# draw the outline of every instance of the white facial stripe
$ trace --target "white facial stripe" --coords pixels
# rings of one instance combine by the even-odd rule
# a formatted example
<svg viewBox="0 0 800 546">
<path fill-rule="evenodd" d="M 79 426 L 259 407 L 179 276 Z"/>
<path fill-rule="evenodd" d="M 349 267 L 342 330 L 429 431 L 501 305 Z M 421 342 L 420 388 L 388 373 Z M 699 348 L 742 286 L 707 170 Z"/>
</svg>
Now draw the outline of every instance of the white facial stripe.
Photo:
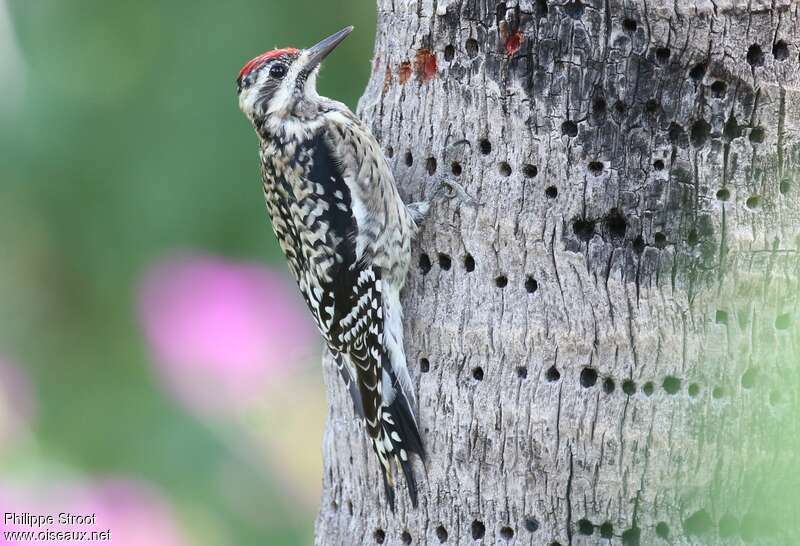
<svg viewBox="0 0 800 546">
<path fill-rule="evenodd" d="M 308 61 L 310 54 L 304 51 L 292 65 L 283 80 L 280 87 L 271 100 L 266 115 L 287 115 L 293 102 L 292 98 L 296 85 L 296 81 L 302 70 Z"/>
<path fill-rule="evenodd" d="M 283 115 L 291 104 L 292 91 L 301 68 L 308 56 L 304 52 L 298 60 L 292 63 L 269 104 L 269 110 L 265 112 L 259 108 L 265 108 L 264 104 L 257 104 L 265 83 L 270 79 L 269 68 L 275 61 L 270 61 L 258 69 L 257 79 L 249 86 L 241 91 L 239 97 L 239 107 L 251 120 L 264 114 L 271 115 L 277 113 Z"/>
<path fill-rule="evenodd" d="M 272 132 L 279 132 L 299 138 L 305 138 L 318 128 L 322 121 L 316 121 L 311 123 L 307 120 L 293 120 L 291 115 L 297 102 L 296 91 L 298 78 L 310 59 L 311 54 L 307 51 L 303 51 L 290 66 L 287 73 L 267 104 L 258 104 L 260 93 L 270 77 L 268 67 L 271 63 L 260 69 L 257 79 L 248 87 L 242 90 L 239 96 L 239 107 L 252 121 L 261 116 L 266 117 L 266 127 Z M 316 87 L 319 66 L 306 77 L 304 84 L 304 96 L 312 102 L 320 99 Z"/>
</svg>

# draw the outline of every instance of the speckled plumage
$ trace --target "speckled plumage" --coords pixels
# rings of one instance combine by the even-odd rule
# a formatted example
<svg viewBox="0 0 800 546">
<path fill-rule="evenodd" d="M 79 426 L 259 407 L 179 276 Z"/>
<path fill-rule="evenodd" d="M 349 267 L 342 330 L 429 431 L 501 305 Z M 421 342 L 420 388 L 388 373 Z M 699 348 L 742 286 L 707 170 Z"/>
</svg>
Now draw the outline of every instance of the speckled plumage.
<svg viewBox="0 0 800 546">
<path fill-rule="evenodd" d="M 244 70 L 239 78 L 240 104 L 253 123 L 260 138 L 260 154 L 263 189 L 272 226 L 289 267 L 348 388 L 357 414 L 363 419 L 381 464 L 387 496 L 393 508 L 394 462 L 399 463 L 407 481 L 412 502 L 416 506 L 416 489 L 408 454 L 424 452 L 412 411 L 413 393 L 403 348 L 402 309 L 399 298 L 410 262 L 410 244 L 417 227 L 411 213 L 399 196 L 391 172 L 378 144 L 364 125 L 341 103 L 318 96 L 315 89 L 316 66 L 310 66 L 314 49 L 301 52 L 281 50 L 279 54 L 259 56 L 265 62 L 250 63 L 255 73 Z M 272 70 L 276 63 L 285 66 L 285 75 L 274 77 L 283 70 Z"/>
</svg>

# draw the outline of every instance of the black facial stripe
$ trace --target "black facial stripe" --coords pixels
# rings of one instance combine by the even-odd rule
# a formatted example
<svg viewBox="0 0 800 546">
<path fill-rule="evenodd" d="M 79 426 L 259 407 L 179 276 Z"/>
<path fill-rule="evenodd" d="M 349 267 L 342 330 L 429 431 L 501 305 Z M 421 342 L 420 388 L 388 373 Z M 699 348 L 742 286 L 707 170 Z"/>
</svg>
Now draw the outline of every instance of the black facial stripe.
<svg viewBox="0 0 800 546">
<path fill-rule="evenodd" d="M 304 71 L 300 71 L 296 78 L 295 83 L 295 87 L 296 91 L 303 91 L 309 74 Z"/>
</svg>

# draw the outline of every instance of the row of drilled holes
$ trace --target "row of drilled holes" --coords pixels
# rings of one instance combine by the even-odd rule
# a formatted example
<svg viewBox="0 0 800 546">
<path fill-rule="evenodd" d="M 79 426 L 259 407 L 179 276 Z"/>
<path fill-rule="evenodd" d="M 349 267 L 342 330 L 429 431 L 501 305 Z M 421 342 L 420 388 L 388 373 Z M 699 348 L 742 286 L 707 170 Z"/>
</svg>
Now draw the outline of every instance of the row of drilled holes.
<svg viewBox="0 0 800 546">
<path fill-rule="evenodd" d="M 764 65 L 765 55 L 759 44 L 752 44 L 747 51 L 745 57 L 748 62 L 753 68 Z M 773 43 L 772 51 L 773 57 L 778 61 L 783 61 L 789 58 L 789 44 L 783 40 L 778 40 Z M 653 49 L 655 58 L 659 64 L 665 65 L 671 59 L 671 51 L 669 47 L 660 46 Z M 470 58 L 476 57 L 480 49 L 478 41 L 473 38 L 468 38 L 464 44 L 464 49 Z M 622 29 L 629 33 L 635 32 L 638 27 L 637 20 L 630 18 L 625 18 L 622 22 Z M 455 47 L 450 44 L 444 47 L 444 59 L 449 62 L 455 58 Z M 569 14 L 574 18 L 579 18 L 583 10 L 571 10 Z M 690 76 L 698 80 L 696 67 L 690 71 Z M 539 10 L 542 15 L 547 15 L 546 3 L 544 9 Z M 700 77 L 705 73 L 705 68 L 703 68 Z M 699 65 L 704 66 L 704 62 Z"/>
<path fill-rule="evenodd" d="M 537 166 L 530 164 L 523 164 L 521 170 L 524 176 L 528 178 L 535 178 L 538 174 L 538 170 Z M 426 172 L 430 175 L 434 175 L 438 168 L 438 160 L 434 157 L 428 157 L 425 161 Z M 498 163 L 498 172 L 505 177 L 512 175 L 513 170 L 510 164 L 504 160 Z M 478 142 L 479 151 L 484 155 L 489 155 L 493 149 L 490 140 L 483 139 Z M 463 169 L 459 161 L 452 161 L 450 167 L 451 173 L 456 176 L 461 176 Z M 414 157 L 412 152 L 409 150 L 404 153 L 404 163 L 408 168 L 414 165 Z M 394 149 L 390 145 L 386 150 L 386 156 L 391 159 L 394 155 Z"/>
<path fill-rule="evenodd" d="M 535 178 L 538 174 L 538 166 L 526 163 L 522 165 L 521 170 L 523 174 L 526 178 Z M 427 157 L 425 164 L 425 168 L 428 175 L 432 176 L 436 174 L 438 167 L 438 160 L 434 157 Z M 482 155 L 489 155 L 492 151 L 492 143 L 487 139 L 481 139 L 478 143 L 478 148 Z M 513 170 L 509 163 L 505 161 L 501 161 L 498 165 L 498 172 L 503 176 L 507 177 L 511 175 Z M 451 173 L 455 176 L 461 176 L 463 169 L 461 163 L 457 161 L 453 161 L 450 166 Z M 545 189 L 545 195 L 552 200 L 558 196 L 558 189 L 554 186 L 550 186 Z M 411 167 L 415 161 L 412 153 L 410 150 L 405 152 L 404 162 L 407 167 Z M 394 149 L 390 145 L 386 150 L 386 156 L 391 159 L 394 155 Z"/>
<path fill-rule="evenodd" d="M 471 535 L 474 540 L 480 540 L 484 538 L 486 531 L 485 524 L 479 520 L 474 520 L 470 526 L 470 531 Z M 435 530 L 436 537 L 441 544 L 447 542 L 449 534 L 447 530 L 443 525 L 438 525 Z M 540 527 L 538 522 L 533 516 L 525 519 L 525 528 L 530 532 L 535 532 Z M 376 529 L 372 535 L 376 543 L 383 544 L 387 538 L 384 529 Z M 501 537 L 506 540 L 511 540 L 514 536 L 514 530 L 508 526 L 503 526 L 500 530 Z M 406 530 L 401 535 L 401 540 L 403 544 L 411 544 L 412 540 L 410 533 Z"/>
<path fill-rule="evenodd" d="M 580 372 L 579 381 L 583 388 L 591 388 L 595 386 L 599 378 L 598 372 L 594 368 L 586 367 Z M 677 395 L 682 387 L 682 380 L 674 376 L 665 376 L 661 383 L 661 388 L 669 395 Z M 741 375 L 740 382 L 742 388 L 749 390 L 755 387 L 757 380 L 757 371 L 753 368 L 749 368 Z M 639 388 L 636 382 L 630 379 L 624 379 L 620 388 L 626 395 L 631 396 L 635 394 Z M 617 387 L 617 383 L 613 377 L 603 377 L 601 384 L 604 394 L 613 394 Z M 545 381 L 552 383 L 561 380 L 561 373 L 554 365 L 545 371 Z M 641 391 L 648 397 L 652 396 L 656 389 L 654 381 L 647 381 L 641 385 Z M 690 397 L 695 398 L 700 394 L 702 388 L 698 383 L 692 382 L 687 385 L 687 392 Z M 482 381 L 486 375 L 481 365 L 471 369 L 472 378 L 477 381 Z M 723 398 L 726 394 L 725 388 L 718 385 L 713 388 L 711 392 L 712 397 L 717 400 Z M 431 368 L 430 359 L 423 357 L 418 361 L 421 373 L 428 373 Z M 528 379 L 528 368 L 524 366 L 519 366 L 514 370 L 519 379 Z M 771 391 L 770 396 L 770 403 L 775 405 L 781 402 L 779 391 Z"/>
<path fill-rule="evenodd" d="M 621 236 L 625 234 L 626 224 L 624 219 L 620 219 L 613 215 L 609 215 L 607 219 L 609 231 L 614 235 Z M 777 330 L 787 330 L 792 324 L 792 315 L 788 313 L 781 313 L 775 317 L 774 325 Z M 584 232 L 594 232 L 594 225 L 588 228 L 582 224 L 586 220 L 576 220 L 573 227 L 577 236 L 585 239 Z M 446 272 L 452 268 L 452 260 L 450 256 L 439 252 L 437 259 L 439 267 Z M 429 256 L 424 253 L 420 255 L 419 266 L 423 275 L 427 274 L 433 267 Z M 538 282 L 533 276 L 527 275 L 525 283 L 526 292 L 533 293 L 538 290 Z M 476 266 L 475 261 L 471 254 L 466 254 L 462 261 L 464 268 L 467 272 L 473 272 Z M 715 321 L 719 324 L 728 324 L 728 311 L 720 309 L 715 312 Z M 661 232 L 657 232 L 654 236 L 654 245 L 659 248 L 664 248 L 667 243 L 666 236 Z M 509 282 L 506 275 L 501 275 L 495 278 L 495 285 L 499 288 L 505 288 Z"/>
<path fill-rule="evenodd" d="M 789 329 L 793 323 L 792 314 L 790 313 L 779 313 L 774 320 L 774 328 L 781 331 Z M 727 325 L 729 321 L 729 317 L 728 312 L 722 309 L 718 309 L 715 313 L 715 323 L 720 324 Z"/>
<path fill-rule="evenodd" d="M 690 129 L 690 139 L 696 147 L 702 146 L 708 138 L 710 127 L 706 121 L 701 119 L 695 122 Z M 764 54 L 759 44 L 752 44 L 749 48 L 746 56 L 748 63 L 755 67 L 764 64 Z M 773 46 L 773 56 L 780 61 L 787 59 L 789 55 L 788 43 L 779 39 Z M 697 63 L 690 71 L 690 76 L 698 82 L 706 75 L 707 63 Z M 570 137 L 575 137 L 578 133 L 578 126 L 573 120 L 567 120 L 562 123 L 562 133 Z M 764 129 L 760 127 L 753 127 L 748 135 L 752 143 L 762 143 L 764 139 Z M 656 58 L 662 65 L 669 60 L 671 53 L 669 48 L 659 47 L 654 49 Z M 718 79 L 709 86 L 712 92 L 717 96 L 723 96 L 727 89 L 727 84 Z M 465 50 L 473 58 L 478 52 L 478 42 L 470 37 L 465 44 Z M 597 176 L 603 173 L 604 167 L 601 161 L 591 161 L 588 165 L 589 172 Z M 627 18 L 622 21 L 623 29 L 629 32 L 636 31 L 638 24 L 634 19 Z M 604 115 L 606 108 L 605 100 L 599 99 L 594 102 L 595 113 Z M 758 209 L 760 204 L 760 196 L 751 196 L 747 201 L 747 206 L 752 210 Z M 491 143 L 484 138 L 479 145 L 482 154 L 487 155 L 492 151 Z M 436 159 L 431 157 L 426 160 L 426 169 L 432 176 L 436 171 Z M 523 166 L 524 176 L 533 177 L 537 174 L 536 166 L 527 164 Z M 509 177 L 512 171 L 509 164 L 504 161 L 499 164 L 499 173 Z M 451 44 L 445 47 L 445 60 L 452 61 L 456 50 Z M 461 176 L 462 168 L 459 162 L 452 162 L 450 171 L 457 176 Z M 723 188 L 717 192 L 717 198 L 723 201 L 729 199 L 729 190 Z M 557 197 L 557 188 L 551 186 L 546 189 L 546 195 L 551 198 Z M 781 193 L 786 193 L 791 185 L 785 178 L 780 184 Z M 408 150 L 405 157 L 405 164 L 410 167 L 413 163 L 413 154 Z M 648 111 L 656 111 L 659 106 L 657 102 L 650 100 L 647 107 Z M 664 166 L 663 160 L 657 160 L 654 164 L 655 170 L 662 170 Z M 618 111 L 624 111 L 627 106 L 619 100 L 615 106 Z M 394 154 L 391 147 L 386 151 L 389 158 Z"/>
<path fill-rule="evenodd" d="M 603 218 L 608 232 L 612 237 L 621 238 L 626 235 L 627 221 L 618 209 L 614 208 Z M 589 241 L 595 236 L 597 220 L 586 218 L 576 218 L 572 224 L 573 232 L 578 239 L 585 242 Z M 653 246 L 663 250 L 668 244 L 667 236 L 662 232 L 656 232 L 653 236 Z M 761 207 L 761 197 L 755 194 L 746 200 L 746 207 L 753 212 L 758 211 Z M 696 229 L 691 229 L 686 236 L 686 240 L 689 245 L 694 246 L 700 242 L 700 236 Z M 638 235 L 633 242 L 634 251 L 641 253 L 646 245 L 642 235 Z M 729 199 L 730 195 L 728 189 L 723 189 L 717 192 L 717 198 L 723 201 Z M 790 184 L 787 178 L 781 182 L 781 193 L 787 193 Z"/>
<path fill-rule="evenodd" d="M 437 257 L 437 261 L 440 269 L 447 271 L 451 269 L 452 265 L 452 260 L 450 256 L 440 252 Z M 430 258 L 427 254 L 423 253 L 420 257 L 419 264 L 420 270 L 424 276 L 431 270 L 432 266 Z M 525 288 L 527 292 L 532 294 L 538 290 L 538 281 L 529 274 L 525 281 Z M 468 272 L 473 272 L 475 269 L 475 260 L 470 254 L 466 254 L 462 261 L 464 269 Z M 508 277 L 504 275 L 500 275 L 495 278 L 495 286 L 502 289 L 508 285 Z"/>
<path fill-rule="evenodd" d="M 714 525 L 706 510 L 699 510 L 687 518 L 683 523 L 684 530 L 687 535 L 701 535 L 711 530 Z M 584 517 L 577 522 L 577 533 L 583 536 L 592 536 L 597 530 L 600 537 L 604 539 L 612 539 L 614 535 L 613 524 L 609 521 L 596 525 Z M 725 538 L 740 534 L 748 536 L 756 534 L 754 529 L 745 528 L 742 534 L 740 530 L 743 524 L 727 513 L 718 522 L 719 536 Z M 641 529 L 635 526 L 623 531 L 620 536 L 623 545 L 634 546 L 640 544 Z M 475 540 L 484 539 L 486 530 L 485 525 L 481 520 L 474 520 L 470 527 L 471 536 Z M 672 531 L 666 522 L 661 521 L 655 525 L 655 533 L 660 539 L 669 540 Z M 525 519 L 524 526 L 528 532 L 533 533 L 539 529 L 539 524 L 535 517 L 529 517 Z M 445 543 L 448 539 L 448 531 L 442 524 L 435 529 L 436 536 L 440 543 Z M 515 535 L 514 529 L 508 526 L 503 526 L 500 530 L 500 536 L 507 541 L 511 540 Z M 384 529 L 376 529 L 372 535 L 376 543 L 383 544 L 387 538 Z M 411 534 L 406 530 L 401 533 L 401 542 L 406 545 L 411 544 L 412 540 Z M 550 546 L 560 546 L 560 542 L 551 542 Z"/>
<path fill-rule="evenodd" d="M 470 526 L 470 534 L 474 540 L 484 539 L 486 531 L 485 524 L 479 520 L 474 520 Z M 624 531 L 621 536 L 624 544 L 634 544 L 638 543 L 640 532 L 638 528 L 634 527 Z M 595 526 L 587 519 L 583 519 L 578 522 L 578 533 L 587 536 L 593 535 Z M 613 538 L 613 525 L 608 521 L 599 526 L 599 533 L 602 538 Z M 438 540 L 442 544 L 447 542 L 449 535 L 448 531 L 442 524 L 435 528 L 435 533 Z M 533 533 L 539 529 L 539 523 L 535 517 L 529 517 L 525 519 L 524 526 L 528 532 Z M 508 542 L 516 535 L 514 529 L 509 526 L 502 526 L 499 531 L 501 537 Z M 665 538 L 669 536 L 669 526 L 661 521 L 656 528 L 656 532 L 660 537 Z M 384 529 L 376 529 L 373 534 L 374 541 L 379 544 L 383 544 L 387 538 Z M 407 530 L 402 532 L 401 539 L 403 544 L 411 544 L 412 540 L 411 534 Z M 549 546 L 560 546 L 559 542 L 554 542 Z"/>
</svg>

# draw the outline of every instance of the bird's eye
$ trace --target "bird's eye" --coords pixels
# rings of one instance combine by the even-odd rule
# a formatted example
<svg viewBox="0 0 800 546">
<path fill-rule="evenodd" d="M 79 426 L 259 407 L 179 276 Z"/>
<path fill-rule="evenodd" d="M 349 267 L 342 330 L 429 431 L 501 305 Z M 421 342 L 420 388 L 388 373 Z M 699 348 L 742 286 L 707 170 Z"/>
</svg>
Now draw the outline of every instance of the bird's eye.
<svg viewBox="0 0 800 546">
<path fill-rule="evenodd" d="M 282 79 L 286 75 L 287 69 L 285 65 L 281 64 L 275 64 L 270 68 L 269 73 L 270 76 L 277 79 Z"/>
</svg>

